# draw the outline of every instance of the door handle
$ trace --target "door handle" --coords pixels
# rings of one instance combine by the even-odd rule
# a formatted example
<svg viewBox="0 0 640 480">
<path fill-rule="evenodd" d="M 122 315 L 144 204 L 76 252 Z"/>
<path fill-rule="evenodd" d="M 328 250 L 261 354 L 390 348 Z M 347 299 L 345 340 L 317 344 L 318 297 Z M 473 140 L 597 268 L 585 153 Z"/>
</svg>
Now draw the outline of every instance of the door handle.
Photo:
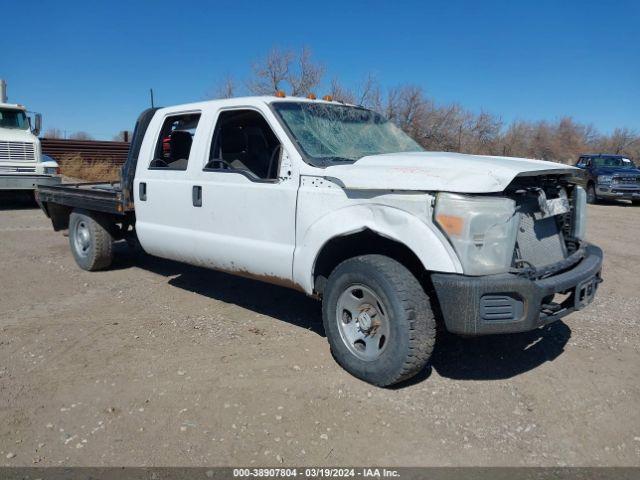
<svg viewBox="0 0 640 480">
<path fill-rule="evenodd" d="M 194 207 L 201 207 L 202 205 L 202 187 L 200 186 L 193 186 L 192 189 L 192 203 Z"/>
<path fill-rule="evenodd" d="M 139 199 L 142 201 L 146 201 L 147 199 L 147 186 L 145 182 L 140 182 L 139 185 Z"/>
</svg>

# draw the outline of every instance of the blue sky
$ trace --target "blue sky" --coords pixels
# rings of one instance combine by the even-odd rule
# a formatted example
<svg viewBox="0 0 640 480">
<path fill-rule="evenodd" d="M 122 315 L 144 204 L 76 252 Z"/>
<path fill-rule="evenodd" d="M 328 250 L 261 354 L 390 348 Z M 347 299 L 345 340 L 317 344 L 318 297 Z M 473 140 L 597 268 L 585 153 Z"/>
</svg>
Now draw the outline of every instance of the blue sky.
<svg viewBox="0 0 640 480">
<path fill-rule="evenodd" d="M 153 86 L 158 104 L 166 105 L 204 99 L 228 73 L 239 79 L 248 76 L 251 63 L 274 47 L 293 48 L 308 46 L 327 69 L 326 80 L 336 76 L 347 84 L 359 82 L 370 72 L 386 87 L 405 83 L 421 85 L 437 102 L 455 101 L 475 111 L 482 109 L 501 115 L 503 119 L 554 120 L 566 114 L 608 132 L 619 126 L 640 130 L 640 1 L 388 1 L 273 1 L 269 2 L 217 1 L 147 1 L 111 2 L 3 0 L 1 10 L 4 23 L 0 37 L 0 77 L 8 80 L 10 101 L 22 103 L 44 115 L 44 127 L 87 131 L 97 138 L 109 139 L 120 130 L 132 128 L 138 113 L 148 106 L 148 89 Z"/>
</svg>

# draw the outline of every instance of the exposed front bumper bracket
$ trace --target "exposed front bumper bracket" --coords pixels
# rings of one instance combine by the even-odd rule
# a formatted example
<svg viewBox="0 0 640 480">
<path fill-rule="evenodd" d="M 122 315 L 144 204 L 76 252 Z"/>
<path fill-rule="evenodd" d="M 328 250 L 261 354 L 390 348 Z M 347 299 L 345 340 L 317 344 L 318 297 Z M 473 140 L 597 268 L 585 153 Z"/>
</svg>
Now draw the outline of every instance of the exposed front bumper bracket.
<svg viewBox="0 0 640 480">
<path fill-rule="evenodd" d="M 542 279 L 534 280 L 513 274 L 506 274 L 475 277 L 456 274 L 446 274 L 436 273 L 432 275 L 432 281 L 436 291 L 447 329 L 454 333 L 469 335 L 479 335 L 528 331 L 559 319 L 572 312 L 583 308 L 593 301 L 598 286 L 601 281 L 601 274 L 603 254 L 601 249 L 593 245 L 585 244 L 585 255 L 580 262 L 564 272 Z"/>
</svg>

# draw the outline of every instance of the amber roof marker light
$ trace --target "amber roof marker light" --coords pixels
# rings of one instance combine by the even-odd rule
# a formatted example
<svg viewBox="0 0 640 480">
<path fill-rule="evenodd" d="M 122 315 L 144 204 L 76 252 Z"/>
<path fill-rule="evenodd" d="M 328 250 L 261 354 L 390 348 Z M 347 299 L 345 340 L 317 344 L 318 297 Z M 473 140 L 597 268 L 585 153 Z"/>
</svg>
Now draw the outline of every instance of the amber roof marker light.
<svg viewBox="0 0 640 480">
<path fill-rule="evenodd" d="M 333 101 L 333 97 L 330 95 L 326 95 L 322 97 L 322 99 L 329 102 Z"/>
<path fill-rule="evenodd" d="M 309 93 L 307 96 L 308 99 L 315 100 L 317 99 L 316 95 L 313 93 Z"/>
<path fill-rule="evenodd" d="M 275 92 L 275 96 L 278 98 L 285 98 L 286 96 L 285 92 L 281 90 L 278 90 Z"/>
</svg>

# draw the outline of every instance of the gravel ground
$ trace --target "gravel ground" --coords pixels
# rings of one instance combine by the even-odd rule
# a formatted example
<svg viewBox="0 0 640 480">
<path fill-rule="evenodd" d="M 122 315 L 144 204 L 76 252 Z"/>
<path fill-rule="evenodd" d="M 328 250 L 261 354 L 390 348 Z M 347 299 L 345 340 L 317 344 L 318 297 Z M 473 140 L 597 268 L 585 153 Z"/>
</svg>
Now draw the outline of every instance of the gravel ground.
<svg viewBox="0 0 640 480">
<path fill-rule="evenodd" d="M 442 333 L 430 368 L 413 381 L 394 389 L 378 389 L 349 376 L 333 362 L 321 325 L 319 303 L 293 291 L 158 259 L 134 256 L 121 247 L 112 271 L 87 273 L 75 266 L 64 236 L 53 232 L 45 216 L 31 204 L 2 202 L 0 216 L 0 464 L 48 466 L 275 465 L 480 465 L 485 466 L 640 465 L 640 361 L 639 342 L 640 304 L 640 209 L 621 204 L 589 207 L 589 238 L 605 249 L 605 280 L 593 306 L 543 329 L 524 334 L 466 340 Z"/>
</svg>

